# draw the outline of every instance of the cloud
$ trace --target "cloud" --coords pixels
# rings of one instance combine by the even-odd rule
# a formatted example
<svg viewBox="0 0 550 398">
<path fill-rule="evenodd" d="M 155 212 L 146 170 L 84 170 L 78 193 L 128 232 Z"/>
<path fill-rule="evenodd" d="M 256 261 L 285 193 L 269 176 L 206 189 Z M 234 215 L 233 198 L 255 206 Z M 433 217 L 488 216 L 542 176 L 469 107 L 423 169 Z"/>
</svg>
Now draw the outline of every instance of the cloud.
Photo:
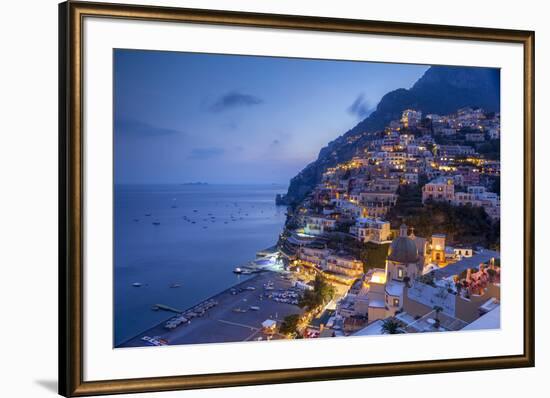
<svg viewBox="0 0 550 398">
<path fill-rule="evenodd" d="M 133 119 L 116 119 L 115 122 L 115 133 L 131 136 L 141 137 L 145 137 L 164 136 L 168 135 L 181 134 L 182 131 L 174 129 L 166 128 L 153 125 L 148 123 Z"/>
<path fill-rule="evenodd" d="M 292 146 L 293 134 L 286 131 L 278 131 L 270 140 L 267 145 L 268 154 L 280 153 L 288 150 Z"/>
<path fill-rule="evenodd" d="M 278 158 L 284 154 L 285 157 L 288 152 L 289 148 L 292 148 L 291 142 L 292 138 L 292 134 L 285 132 L 279 132 L 278 134 L 267 142 L 267 146 L 264 152 L 259 152 L 264 159 L 269 159 Z"/>
<path fill-rule="evenodd" d="M 190 153 L 188 157 L 189 159 L 200 160 L 204 160 L 213 158 L 221 156 L 224 152 L 224 148 L 214 147 L 204 147 L 200 148 L 193 148 Z"/>
<path fill-rule="evenodd" d="M 252 95 L 235 92 L 229 92 L 221 97 L 212 104 L 208 109 L 212 112 L 219 112 L 240 107 L 249 107 L 262 104 L 264 101 L 260 98 Z"/>
<path fill-rule="evenodd" d="M 371 114 L 373 110 L 367 100 L 365 100 L 364 95 L 360 94 L 348 109 L 349 113 L 358 117 L 362 119 L 365 118 Z"/>
</svg>

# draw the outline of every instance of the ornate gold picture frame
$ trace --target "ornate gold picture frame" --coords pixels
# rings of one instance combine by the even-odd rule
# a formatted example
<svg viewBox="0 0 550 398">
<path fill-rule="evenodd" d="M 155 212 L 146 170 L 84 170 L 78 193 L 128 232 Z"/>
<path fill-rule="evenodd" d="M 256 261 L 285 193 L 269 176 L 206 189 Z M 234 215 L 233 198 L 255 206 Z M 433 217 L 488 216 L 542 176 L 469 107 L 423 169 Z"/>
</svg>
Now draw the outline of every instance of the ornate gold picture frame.
<svg viewBox="0 0 550 398">
<path fill-rule="evenodd" d="M 534 366 L 535 345 L 534 238 L 534 32 L 513 30 L 325 18 L 302 16 L 261 14 L 237 12 L 78 2 L 69 1 L 59 5 L 59 202 L 59 393 L 65 396 L 79 396 L 266 384 L 449 372 Z M 522 355 L 326 367 L 269 370 L 113 380 L 84 381 L 83 319 L 84 315 L 83 296 L 83 249 L 86 237 L 83 232 L 83 215 L 86 209 L 83 199 L 84 154 L 83 107 L 84 90 L 83 79 L 83 21 L 89 17 L 179 23 L 190 23 L 278 29 L 396 36 L 489 42 L 514 43 L 523 46 L 524 90 L 523 106 L 524 198 L 524 212 L 523 311 L 522 318 L 524 341 Z"/>
</svg>

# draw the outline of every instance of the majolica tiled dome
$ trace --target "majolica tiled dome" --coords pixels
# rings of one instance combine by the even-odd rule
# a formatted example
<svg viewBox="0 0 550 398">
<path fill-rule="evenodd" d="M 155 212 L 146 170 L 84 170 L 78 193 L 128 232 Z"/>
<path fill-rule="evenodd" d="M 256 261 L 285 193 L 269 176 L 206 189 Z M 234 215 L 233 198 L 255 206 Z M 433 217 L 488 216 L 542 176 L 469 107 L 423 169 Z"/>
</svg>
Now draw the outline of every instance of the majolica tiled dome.
<svg viewBox="0 0 550 398">
<path fill-rule="evenodd" d="M 406 236 L 406 226 L 402 224 L 401 229 L 401 236 L 394 239 L 390 246 L 388 256 L 388 260 L 401 263 L 413 263 L 418 261 L 419 257 L 418 250 L 414 241 L 410 238 Z"/>
</svg>

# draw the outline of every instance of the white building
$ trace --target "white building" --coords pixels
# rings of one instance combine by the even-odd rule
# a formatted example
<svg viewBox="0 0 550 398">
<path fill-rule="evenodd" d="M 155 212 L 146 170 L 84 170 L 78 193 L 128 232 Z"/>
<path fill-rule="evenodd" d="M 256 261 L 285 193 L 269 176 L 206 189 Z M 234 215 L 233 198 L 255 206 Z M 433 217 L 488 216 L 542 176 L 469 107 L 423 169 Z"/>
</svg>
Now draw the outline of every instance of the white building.
<svg viewBox="0 0 550 398">
<path fill-rule="evenodd" d="M 298 258 L 303 261 L 315 266 L 319 266 L 319 267 L 323 266 L 325 261 L 327 257 L 330 253 L 330 250 L 326 248 L 318 248 L 309 246 L 305 246 L 300 248 L 300 250 L 298 254 Z"/>
<path fill-rule="evenodd" d="M 363 272 L 363 263 L 352 256 L 347 254 L 335 253 L 337 254 L 332 254 L 327 257 L 324 267 L 324 271 L 326 271 L 337 274 L 344 275 L 350 277 L 356 277 L 360 276 Z"/>
<path fill-rule="evenodd" d="M 454 247 L 453 250 L 456 257 L 460 259 L 464 257 L 465 258 L 469 258 L 473 256 L 473 249 L 470 247 Z"/>
<path fill-rule="evenodd" d="M 402 112 L 401 122 L 405 128 L 409 128 L 418 126 L 419 125 L 422 118 L 422 113 L 423 112 L 410 109 L 407 109 Z"/>
<path fill-rule="evenodd" d="M 477 153 L 473 147 L 465 145 L 438 145 L 437 148 L 438 155 L 445 156 L 469 155 Z"/>
<path fill-rule="evenodd" d="M 390 222 L 370 217 L 364 217 L 356 219 L 356 224 L 350 228 L 350 233 L 356 236 L 356 239 L 362 242 L 382 243 L 389 240 L 391 233 Z"/>
<path fill-rule="evenodd" d="M 408 154 L 412 156 L 418 156 L 423 155 L 427 151 L 427 147 L 425 145 L 417 144 L 409 144 L 411 145 L 407 145 L 406 149 Z"/>
<path fill-rule="evenodd" d="M 334 229 L 336 225 L 336 220 L 320 216 L 306 216 L 306 224 L 304 230 L 306 234 L 314 235 L 318 235 L 324 233 L 325 231 L 329 231 Z"/>
</svg>

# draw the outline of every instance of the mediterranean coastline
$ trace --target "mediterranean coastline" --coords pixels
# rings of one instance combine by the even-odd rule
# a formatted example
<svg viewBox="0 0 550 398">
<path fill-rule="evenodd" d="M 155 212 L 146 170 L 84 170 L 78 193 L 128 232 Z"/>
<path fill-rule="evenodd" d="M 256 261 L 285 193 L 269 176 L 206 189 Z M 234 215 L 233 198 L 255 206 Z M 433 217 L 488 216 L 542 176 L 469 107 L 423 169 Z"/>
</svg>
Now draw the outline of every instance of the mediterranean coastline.
<svg viewBox="0 0 550 398">
<path fill-rule="evenodd" d="M 287 99 L 296 95 L 296 90 L 272 103 L 288 118 L 270 119 L 278 113 L 260 96 L 226 90 L 217 100 L 204 99 L 200 111 L 187 104 L 194 129 L 180 121 L 174 129 L 120 119 L 116 159 L 119 181 L 178 179 L 171 185 L 115 185 L 114 238 L 114 347 L 132 347 L 438 332 L 500 328 L 501 284 L 500 234 L 500 73 L 498 69 L 448 66 L 414 67 L 387 64 L 383 66 L 386 84 L 396 84 L 392 68 L 421 77 L 383 95 L 372 110 L 361 93 L 346 111 L 360 120 L 347 133 L 323 137 L 315 118 L 307 117 L 308 111 L 292 113 L 302 102 L 289 103 Z M 318 67 L 357 68 L 360 75 L 369 64 L 317 63 L 302 60 L 304 68 L 320 74 Z M 219 185 L 211 181 L 264 181 L 266 177 L 289 184 Z M 257 72 L 254 62 L 267 59 L 238 58 L 238 62 Z M 252 129 L 239 122 L 246 115 L 258 124 Z M 121 54 L 123 62 L 134 56 L 147 58 L 150 54 Z M 157 120 L 166 122 L 164 108 L 158 108 Z M 324 102 L 317 107 L 327 112 L 336 110 Z M 204 79 L 195 89 L 210 87 L 210 79 Z M 337 112 L 327 117 L 348 124 Z M 263 75 L 255 83 L 262 88 L 267 81 Z M 181 57 L 193 65 L 192 55 Z M 285 64 L 272 59 L 275 68 Z M 192 103 L 199 97 L 185 96 Z M 315 161 L 311 150 L 319 151 Z"/>
<path fill-rule="evenodd" d="M 174 185 L 135 185 L 117 186 L 115 192 L 115 326 L 114 345 L 118 346 L 141 332 L 169 319 L 173 313 L 156 309 L 157 304 L 178 309 L 192 308 L 209 297 L 248 280 L 255 275 L 237 274 L 233 272 L 236 267 L 242 267 L 254 261 L 258 250 L 273 246 L 282 231 L 286 217 L 286 207 L 276 206 L 274 202 L 275 194 L 286 191 L 286 186 L 269 184 L 243 185 Z"/>
</svg>

